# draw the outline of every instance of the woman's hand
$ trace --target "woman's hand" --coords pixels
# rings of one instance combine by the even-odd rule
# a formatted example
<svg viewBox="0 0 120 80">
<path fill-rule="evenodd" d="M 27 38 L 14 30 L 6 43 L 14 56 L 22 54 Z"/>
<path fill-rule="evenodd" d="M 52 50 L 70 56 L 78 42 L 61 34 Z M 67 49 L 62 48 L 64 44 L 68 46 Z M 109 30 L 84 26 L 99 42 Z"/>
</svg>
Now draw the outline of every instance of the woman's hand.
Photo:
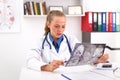
<svg viewBox="0 0 120 80">
<path fill-rule="evenodd" d="M 64 65 L 64 62 L 59 60 L 53 60 L 51 63 L 43 66 L 41 66 L 41 70 L 46 71 L 52 72 L 53 71 L 58 68 L 59 68 L 60 65 Z"/>
<path fill-rule="evenodd" d="M 109 55 L 107 54 L 105 54 L 99 58 L 96 63 L 102 63 L 107 61 L 109 57 Z"/>
</svg>

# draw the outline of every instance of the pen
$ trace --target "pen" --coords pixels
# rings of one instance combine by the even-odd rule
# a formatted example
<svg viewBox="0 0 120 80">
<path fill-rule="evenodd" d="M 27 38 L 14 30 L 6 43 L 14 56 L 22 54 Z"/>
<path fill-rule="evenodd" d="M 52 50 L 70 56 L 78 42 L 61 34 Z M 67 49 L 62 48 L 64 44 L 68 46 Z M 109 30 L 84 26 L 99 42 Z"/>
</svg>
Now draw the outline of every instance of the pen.
<svg viewBox="0 0 120 80">
<path fill-rule="evenodd" d="M 63 74 L 61 74 L 61 76 L 69 80 L 73 80 L 72 79 Z"/>
</svg>

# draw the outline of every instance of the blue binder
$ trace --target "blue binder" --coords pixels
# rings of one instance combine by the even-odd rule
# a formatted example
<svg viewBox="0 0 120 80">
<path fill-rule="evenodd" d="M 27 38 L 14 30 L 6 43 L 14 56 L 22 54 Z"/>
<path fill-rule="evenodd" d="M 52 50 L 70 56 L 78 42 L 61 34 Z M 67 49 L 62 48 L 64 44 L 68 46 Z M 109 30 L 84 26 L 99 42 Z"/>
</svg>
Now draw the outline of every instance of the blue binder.
<svg viewBox="0 0 120 80">
<path fill-rule="evenodd" d="M 112 21 L 113 19 L 112 24 L 112 31 L 115 32 L 116 30 L 116 12 L 111 13 L 113 14 L 113 15 L 112 19 L 113 17 Z"/>
<path fill-rule="evenodd" d="M 102 12 L 102 32 L 106 32 L 106 12 Z"/>
</svg>

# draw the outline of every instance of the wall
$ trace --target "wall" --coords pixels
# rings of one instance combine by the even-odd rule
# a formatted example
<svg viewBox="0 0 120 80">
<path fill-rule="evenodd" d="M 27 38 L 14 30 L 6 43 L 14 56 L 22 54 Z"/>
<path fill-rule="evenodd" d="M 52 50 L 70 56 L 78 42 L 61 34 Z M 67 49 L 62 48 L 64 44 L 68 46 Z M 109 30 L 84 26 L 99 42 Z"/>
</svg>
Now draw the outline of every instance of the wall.
<svg viewBox="0 0 120 80">
<path fill-rule="evenodd" d="M 84 8 L 85 11 L 95 11 L 99 12 L 100 10 L 100 12 L 109 11 L 120 11 L 120 7 L 119 6 L 120 0 L 114 0 L 116 1 L 112 0 L 83 0 Z"/>
<path fill-rule="evenodd" d="M 18 4 L 20 3 L 20 9 L 17 10 L 20 10 L 20 14 L 21 22 L 20 21 L 21 31 L 18 33 L 0 33 L 0 64 L 1 62 L 0 67 L 0 80 L 18 80 L 19 78 L 20 71 L 21 69 L 25 64 L 26 59 L 25 61 L 27 51 L 32 43 L 43 35 L 44 31 L 45 17 L 39 17 L 33 18 L 35 17 L 29 18 L 24 18 L 22 14 L 23 13 L 22 8 L 23 10 L 22 5 L 23 7 L 22 2 L 22 0 L 18 0 L 20 1 Z M 79 40 L 81 40 L 80 23 L 80 17 L 68 17 L 67 19 L 67 23 L 66 27 L 67 25 L 66 32 L 64 33 L 72 34 L 76 36 Z"/>
</svg>

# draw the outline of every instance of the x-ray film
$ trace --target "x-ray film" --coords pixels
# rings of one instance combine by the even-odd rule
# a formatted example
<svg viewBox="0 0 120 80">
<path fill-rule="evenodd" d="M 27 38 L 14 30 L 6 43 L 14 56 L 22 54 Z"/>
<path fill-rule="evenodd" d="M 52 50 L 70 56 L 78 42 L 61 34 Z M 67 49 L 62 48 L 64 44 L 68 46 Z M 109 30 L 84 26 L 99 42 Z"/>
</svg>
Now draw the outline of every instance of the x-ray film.
<svg viewBox="0 0 120 80">
<path fill-rule="evenodd" d="M 89 64 L 94 64 L 104 53 L 105 48 L 106 44 L 97 44 L 83 43 L 77 43 L 75 46 L 75 47 L 70 58 L 66 63 L 65 66 L 75 66 Z"/>
</svg>

